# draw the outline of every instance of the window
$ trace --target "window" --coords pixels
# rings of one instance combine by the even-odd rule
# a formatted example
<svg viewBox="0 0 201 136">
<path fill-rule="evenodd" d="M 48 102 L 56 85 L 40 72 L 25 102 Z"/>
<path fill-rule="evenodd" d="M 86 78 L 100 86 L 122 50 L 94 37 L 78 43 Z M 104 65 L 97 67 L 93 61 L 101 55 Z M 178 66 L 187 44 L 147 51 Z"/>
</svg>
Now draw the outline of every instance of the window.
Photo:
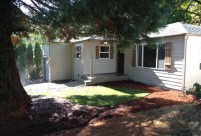
<svg viewBox="0 0 201 136">
<path fill-rule="evenodd" d="M 158 44 L 154 46 L 142 45 L 138 45 L 137 50 L 137 66 L 143 67 L 158 68 L 164 68 L 165 62 L 165 44 Z"/>
<path fill-rule="evenodd" d="M 81 46 L 76 46 L 75 51 L 75 58 L 81 58 Z"/>
<path fill-rule="evenodd" d="M 138 46 L 138 58 L 137 56 L 138 60 L 138 66 L 142 66 L 142 47 L 144 46 Z"/>
<path fill-rule="evenodd" d="M 100 50 L 99 54 L 100 58 L 110 58 L 110 47 L 108 46 L 100 46 Z"/>
<path fill-rule="evenodd" d="M 148 46 L 144 46 L 144 65 L 142 66 L 146 67 L 150 67 L 155 68 L 156 66 L 156 49 L 152 48 Z"/>
<path fill-rule="evenodd" d="M 157 68 L 164 68 L 165 62 L 165 44 L 159 44 L 158 49 L 158 54 L 157 65 L 158 63 Z"/>
</svg>

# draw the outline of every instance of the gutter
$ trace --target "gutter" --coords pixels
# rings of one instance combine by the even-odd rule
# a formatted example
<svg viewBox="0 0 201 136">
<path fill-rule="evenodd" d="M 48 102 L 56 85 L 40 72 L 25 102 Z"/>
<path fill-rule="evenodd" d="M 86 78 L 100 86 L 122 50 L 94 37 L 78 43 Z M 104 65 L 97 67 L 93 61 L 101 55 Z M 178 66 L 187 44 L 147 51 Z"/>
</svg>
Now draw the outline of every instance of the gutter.
<svg viewBox="0 0 201 136">
<path fill-rule="evenodd" d="M 71 57 L 72 63 L 71 67 L 72 69 L 72 80 L 75 80 L 74 75 L 74 65 L 75 61 L 74 63 L 75 59 L 74 61 L 75 57 L 75 45 L 73 43 L 69 43 L 69 44 L 71 51 L 71 55 L 72 59 Z"/>
<path fill-rule="evenodd" d="M 183 80 L 182 87 L 182 91 L 186 92 L 186 88 L 185 84 L 186 80 L 186 63 L 187 49 L 187 41 L 189 37 L 188 35 L 185 35 L 184 49 L 184 58 L 183 71 Z"/>
</svg>

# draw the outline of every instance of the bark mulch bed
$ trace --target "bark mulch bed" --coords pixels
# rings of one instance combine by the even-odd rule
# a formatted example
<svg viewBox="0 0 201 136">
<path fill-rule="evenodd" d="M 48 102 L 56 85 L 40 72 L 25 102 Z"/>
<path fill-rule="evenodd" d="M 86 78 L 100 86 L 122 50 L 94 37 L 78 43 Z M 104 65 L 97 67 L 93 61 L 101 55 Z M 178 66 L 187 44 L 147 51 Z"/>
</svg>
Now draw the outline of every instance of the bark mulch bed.
<svg viewBox="0 0 201 136">
<path fill-rule="evenodd" d="M 141 99 L 137 100 L 129 101 L 129 102 L 112 107 L 104 107 L 86 106 L 75 104 L 73 104 L 66 100 L 59 98 L 53 98 L 42 96 L 38 96 L 32 97 L 32 102 L 33 102 L 32 106 L 24 117 L 18 118 L 14 118 L 2 121 L 0 121 L 0 135 L 9 136 L 17 135 L 21 136 L 40 135 L 50 134 L 51 133 L 66 129 L 70 129 L 78 127 L 104 119 L 113 117 L 120 116 L 130 113 L 154 109 L 166 106 L 174 105 L 175 104 L 190 103 L 193 101 L 193 97 L 188 95 L 183 94 L 182 92 L 170 90 L 171 91 L 166 91 L 157 87 L 149 86 L 143 84 L 137 83 L 130 81 L 124 81 L 122 82 L 112 82 L 100 84 L 106 86 L 111 86 L 129 88 L 137 89 L 146 91 L 150 93 L 149 95 Z"/>
</svg>

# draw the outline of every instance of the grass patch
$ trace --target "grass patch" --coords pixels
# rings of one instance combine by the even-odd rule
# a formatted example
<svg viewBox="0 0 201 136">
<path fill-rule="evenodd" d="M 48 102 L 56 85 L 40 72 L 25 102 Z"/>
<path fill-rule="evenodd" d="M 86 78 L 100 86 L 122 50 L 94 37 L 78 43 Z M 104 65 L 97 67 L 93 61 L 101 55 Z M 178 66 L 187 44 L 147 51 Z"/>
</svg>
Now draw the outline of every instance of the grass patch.
<svg viewBox="0 0 201 136">
<path fill-rule="evenodd" d="M 126 102 L 130 100 L 138 99 L 145 96 L 149 94 L 149 93 L 141 91 L 142 90 L 137 90 L 125 88 L 118 88 L 98 86 L 95 86 L 91 87 L 86 87 L 74 88 L 65 90 L 61 90 L 57 92 L 52 93 L 50 92 L 32 92 L 28 94 L 31 95 L 39 95 L 54 96 L 61 97 L 67 99 L 69 99 L 72 103 L 76 103 L 85 105 L 104 106 L 112 106 L 117 104 Z"/>
</svg>

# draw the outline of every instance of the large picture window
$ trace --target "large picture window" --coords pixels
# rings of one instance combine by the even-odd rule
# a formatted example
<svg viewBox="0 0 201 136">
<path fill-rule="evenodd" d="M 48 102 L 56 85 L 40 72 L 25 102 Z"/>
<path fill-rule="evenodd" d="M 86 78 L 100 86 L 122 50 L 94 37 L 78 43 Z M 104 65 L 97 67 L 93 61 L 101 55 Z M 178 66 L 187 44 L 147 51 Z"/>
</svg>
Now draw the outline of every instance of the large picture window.
<svg viewBox="0 0 201 136">
<path fill-rule="evenodd" d="M 158 44 L 154 46 L 142 45 L 138 45 L 137 48 L 137 66 L 143 67 L 158 68 L 164 68 L 165 62 L 165 44 Z"/>
<path fill-rule="evenodd" d="M 100 52 L 99 50 L 100 56 L 100 58 L 110 58 L 110 47 L 108 46 L 100 46 Z"/>
</svg>

